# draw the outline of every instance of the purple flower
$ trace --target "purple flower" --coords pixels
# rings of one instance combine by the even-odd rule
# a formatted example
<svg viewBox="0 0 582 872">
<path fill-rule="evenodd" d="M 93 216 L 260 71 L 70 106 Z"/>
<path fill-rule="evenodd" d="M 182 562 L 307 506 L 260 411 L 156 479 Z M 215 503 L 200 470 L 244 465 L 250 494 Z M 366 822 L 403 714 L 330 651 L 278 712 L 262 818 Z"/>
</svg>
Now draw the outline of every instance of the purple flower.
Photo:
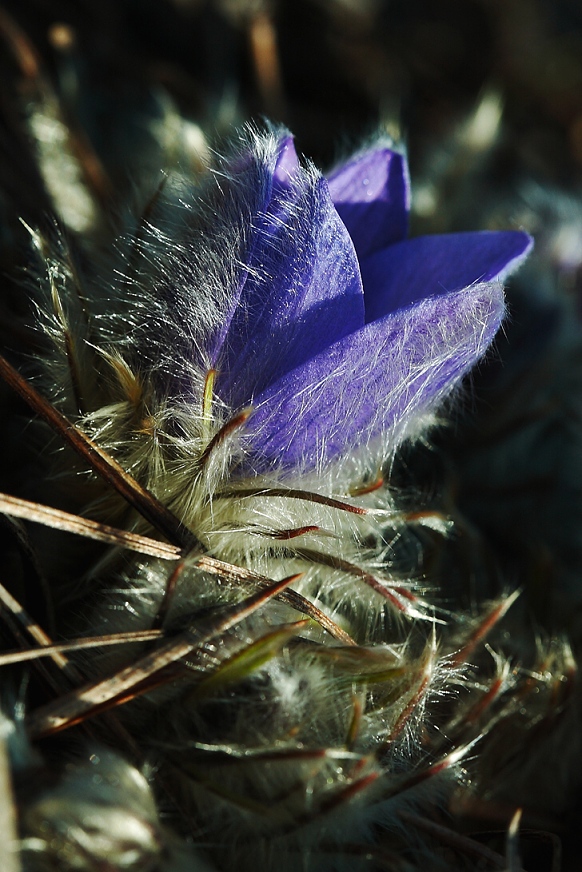
<svg viewBox="0 0 582 872">
<path fill-rule="evenodd" d="M 242 152 L 222 162 L 209 210 L 198 220 L 197 233 L 207 252 L 180 282 L 173 276 L 170 295 L 185 299 L 194 284 L 201 329 L 190 325 L 188 345 L 182 352 L 205 369 L 216 369 L 215 394 L 232 414 L 252 406 L 244 437 L 247 453 L 244 471 L 315 470 L 361 447 L 387 457 L 404 438 L 419 432 L 442 400 L 486 351 L 499 327 L 505 310 L 501 283 L 532 247 L 529 236 L 521 232 L 477 232 L 406 239 L 410 192 L 405 156 L 383 145 L 355 156 L 325 179 L 312 166 L 302 167 L 297 158 L 291 136 L 284 132 L 253 138 Z"/>
</svg>

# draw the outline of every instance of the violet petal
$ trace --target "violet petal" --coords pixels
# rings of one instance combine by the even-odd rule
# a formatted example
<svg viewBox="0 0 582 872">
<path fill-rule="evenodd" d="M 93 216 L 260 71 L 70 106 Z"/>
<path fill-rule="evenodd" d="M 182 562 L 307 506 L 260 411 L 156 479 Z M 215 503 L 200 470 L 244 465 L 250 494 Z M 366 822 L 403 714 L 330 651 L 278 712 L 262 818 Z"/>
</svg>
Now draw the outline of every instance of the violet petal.
<svg viewBox="0 0 582 872">
<path fill-rule="evenodd" d="M 235 408 L 246 402 L 249 397 L 329 345 L 361 327 L 364 322 L 364 304 L 358 263 L 352 242 L 332 203 L 325 179 L 298 166 L 291 137 L 280 138 L 278 155 L 273 169 L 263 184 L 265 191 L 262 201 L 253 211 L 230 308 L 220 335 L 215 338 L 213 355 L 219 374 L 216 385 L 219 396 Z"/>
<path fill-rule="evenodd" d="M 308 470 L 318 468 L 341 455 L 368 445 L 382 435 L 389 454 L 407 435 L 414 433 L 425 414 L 433 409 L 485 352 L 500 325 L 504 310 L 503 292 L 499 283 L 489 283 L 419 301 L 405 310 L 399 310 L 371 323 L 331 346 L 292 371 L 255 398 L 255 411 L 249 420 L 249 464 L 255 472 L 282 469 Z"/>
<path fill-rule="evenodd" d="M 395 242 L 405 239 L 408 229 L 408 214 L 410 206 L 410 184 L 406 160 L 403 155 L 384 146 L 352 159 L 331 174 L 328 181 L 332 198 L 338 212 L 351 236 L 360 259 Z"/>
<path fill-rule="evenodd" d="M 507 277 L 524 260 L 532 245 L 532 240 L 526 233 L 519 231 L 484 231 L 417 237 L 391 246 L 368 257 L 361 264 L 362 278 L 364 286 L 367 323 L 428 296 L 440 295 L 461 289 L 477 282 L 486 282 Z"/>
</svg>

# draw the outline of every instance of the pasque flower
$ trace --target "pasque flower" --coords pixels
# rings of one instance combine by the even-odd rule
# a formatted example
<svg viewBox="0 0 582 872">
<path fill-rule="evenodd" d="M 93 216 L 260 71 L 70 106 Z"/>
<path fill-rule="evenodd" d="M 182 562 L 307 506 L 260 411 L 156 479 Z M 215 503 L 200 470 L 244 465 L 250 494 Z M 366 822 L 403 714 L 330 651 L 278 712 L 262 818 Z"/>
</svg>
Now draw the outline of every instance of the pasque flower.
<svg viewBox="0 0 582 872">
<path fill-rule="evenodd" d="M 225 160 L 219 168 L 217 189 L 210 195 L 211 209 L 199 214 L 172 268 L 165 265 L 155 329 L 149 312 L 139 357 L 166 362 L 165 390 L 170 379 L 174 392 L 187 399 L 193 369 L 213 373 L 214 394 L 232 414 L 249 407 L 253 410 L 246 425 L 246 457 L 238 471 L 318 470 L 359 447 L 386 456 L 406 437 L 420 431 L 430 414 L 489 347 L 505 312 L 501 281 L 521 262 L 532 242 L 522 231 L 461 233 L 407 239 L 410 190 L 405 156 L 382 143 L 353 157 L 325 179 L 312 167 L 299 164 L 291 135 L 283 131 L 247 139 L 243 151 Z"/>
<path fill-rule="evenodd" d="M 405 156 L 381 142 L 355 156 L 325 179 L 311 164 L 299 162 L 288 132 L 249 133 L 196 189 L 189 178 L 172 177 L 148 205 L 106 290 L 93 279 L 82 286 L 69 258 L 40 239 L 39 252 L 47 261 L 52 312 L 46 319 L 58 353 L 52 363 L 53 390 L 63 408 L 194 533 L 196 543 L 169 575 L 163 561 L 144 558 L 121 569 L 102 563 L 99 593 L 77 594 L 92 635 L 161 627 L 171 635 L 185 627 L 205 640 L 174 672 L 157 666 L 136 691 L 145 698 L 127 702 L 126 728 L 222 868 L 304 869 L 353 868 L 351 849 L 358 839 L 375 839 L 371 828 L 376 822 L 400 850 L 407 840 L 397 811 L 430 796 L 429 782 L 438 782 L 437 805 L 463 757 L 494 720 L 483 708 L 483 682 L 472 682 L 465 660 L 514 598 L 493 605 L 480 624 L 434 620 L 434 608 L 425 600 L 426 586 L 408 578 L 391 546 L 406 526 L 378 472 L 404 439 L 421 434 L 444 399 L 489 347 L 505 313 L 501 281 L 527 254 L 532 240 L 522 231 L 465 233 L 407 239 L 410 191 Z M 267 579 L 292 581 L 289 597 L 263 604 L 260 612 L 224 625 L 219 635 L 207 635 L 209 615 L 219 622 L 241 595 L 239 588 Z M 95 655 L 86 666 L 101 700 L 112 669 L 141 677 L 142 655 Z M 431 721 L 430 705 L 444 694 L 447 708 L 459 696 L 459 710 Z M 510 669 L 499 658 L 496 693 L 506 693 Z M 109 497 L 100 503 L 134 528 L 136 517 L 121 514 Z M 42 717 L 61 718 L 59 698 Z M 329 859 L 330 846 L 342 860 Z"/>
</svg>

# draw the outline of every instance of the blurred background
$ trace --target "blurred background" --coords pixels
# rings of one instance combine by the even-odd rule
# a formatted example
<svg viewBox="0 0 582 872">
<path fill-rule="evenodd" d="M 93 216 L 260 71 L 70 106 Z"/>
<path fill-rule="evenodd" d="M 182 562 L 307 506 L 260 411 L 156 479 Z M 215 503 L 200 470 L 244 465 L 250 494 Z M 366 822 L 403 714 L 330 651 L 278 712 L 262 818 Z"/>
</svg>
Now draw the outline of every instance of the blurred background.
<svg viewBox="0 0 582 872">
<path fill-rule="evenodd" d="M 413 171 L 422 168 L 428 150 L 444 140 L 475 106 L 485 91 L 497 93 L 502 104 L 506 159 L 554 184 L 579 185 L 582 172 L 582 4 L 574 0 L 174 0 L 6 0 L 1 4 L 2 66 L 2 181 L 13 178 L 18 157 L 7 139 L 7 126 L 15 125 L 14 91 L 32 90 L 37 63 L 55 90 L 78 134 L 87 138 L 114 186 L 131 172 L 130 142 L 172 102 L 182 115 L 200 125 L 211 138 L 244 119 L 266 117 L 286 123 L 295 133 L 299 149 L 324 166 L 346 149 L 381 126 L 407 142 Z"/>
<path fill-rule="evenodd" d="M 28 226 L 49 228 L 56 216 L 81 268 L 110 247 L 130 214 L 136 214 L 156 189 L 162 170 L 199 174 L 222 139 L 247 120 L 283 122 L 295 133 L 297 149 L 325 170 L 381 131 L 408 151 L 413 183 L 412 233 L 522 227 L 534 234 L 537 252 L 509 290 L 510 315 L 496 356 L 474 376 L 472 400 L 426 452 L 422 445 L 393 472 L 402 495 L 423 493 L 424 505 L 454 518 L 456 533 L 447 543 L 427 533 L 422 545 L 425 575 L 438 586 L 446 578 L 448 603 L 466 608 L 518 585 L 523 591 L 507 650 L 526 661 L 542 634 L 567 634 L 578 652 L 582 638 L 582 336 L 582 3 L 578 0 L 98 0 L 0 0 L 0 325 L 0 342 L 24 367 L 43 349 L 23 275 L 31 256 Z M 564 868 L 576 870 L 580 851 L 579 776 L 560 742 L 555 742 L 531 804 L 552 818 L 545 830 L 559 832 L 564 842 Z M 23 404 L 2 385 L 1 489 L 25 495 L 43 476 Z M 549 835 L 543 849 L 533 836 L 528 869 L 558 870 L 558 850 Z M 11 537 L 0 528 L 0 543 L 10 556 Z M 26 602 L 25 575 L 14 591 Z M 51 503 L 39 485 L 34 496 Z"/>
</svg>

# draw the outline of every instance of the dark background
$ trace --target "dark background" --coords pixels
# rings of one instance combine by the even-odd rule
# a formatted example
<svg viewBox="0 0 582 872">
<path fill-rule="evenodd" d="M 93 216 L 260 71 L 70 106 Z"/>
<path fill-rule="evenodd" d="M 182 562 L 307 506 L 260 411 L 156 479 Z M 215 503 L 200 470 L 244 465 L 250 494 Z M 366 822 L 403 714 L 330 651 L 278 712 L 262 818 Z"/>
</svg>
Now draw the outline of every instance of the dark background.
<svg viewBox="0 0 582 872">
<path fill-rule="evenodd" d="M 298 149 L 324 169 L 381 129 L 408 148 L 413 180 L 435 182 L 435 211 L 413 214 L 416 231 L 462 229 L 544 223 L 539 209 L 525 210 L 516 192 L 525 178 L 551 194 L 547 228 L 540 227 L 537 258 L 553 248 L 549 227 L 566 196 L 569 222 L 579 209 L 582 180 L 582 2 L 578 0 L 242 0 L 6 0 L 0 3 L 0 270 L 4 278 L 0 306 L 0 341 L 21 367 L 38 352 L 39 336 L 26 327 L 33 320 L 21 274 L 29 256 L 29 239 L 18 219 L 41 227 L 55 207 L 38 166 L 25 119 L 29 103 L 55 100 L 72 136 L 88 184 L 104 215 L 117 216 L 132 198 L 149 164 L 143 154 L 156 152 L 150 137 L 165 99 L 199 127 L 212 147 L 242 121 L 265 118 L 287 124 L 296 136 Z M 521 584 L 527 557 L 541 581 L 523 594 L 541 624 L 556 606 L 549 591 L 577 575 L 581 560 L 579 469 L 574 472 L 576 495 L 561 498 L 570 482 L 569 452 L 580 457 L 579 420 L 575 437 L 562 437 L 565 414 L 555 407 L 556 455 L 564 459 L 563 468 L 545 476 L 559 508 L 554 510 L 545 492 L 527 490 L 524 506 L 512 513 L 511 492 L 493 493 L 494 509 L 484 502 L 479 461 L 485 427 L 476 435 L 459 426 L 441 440 L 442 479 L 454 478 L 456 501 L 491 551 L 496 577 L 483 580 L 485 595 L 494 595 L 499 566 L 511 584 Z M 24 406 L 2 385 L 0 395 L 4 422 L 0 460 L 1 489 L 20 494 L 34 473 L 39 446 L 25 420 Z M 481 166 L 463 164 L 458 132 L 486 93 L 495 93 L 504 108 L 499 134 Z M 528 364 L 539 357 L 538 335 L 551 333 L 546 310 L 520 318 L 518 297 L 513 302 L 514 346 Z M 559 294 L 580 296 L 582 251 L 572 268 L 539 260 L 533 268 L 540 274 L 548 268 Z M 530 837 L 527 869 L 557 869 L 552 839 Z M 580 802 L 563 830 L 567 869 L 577 869 Z M 467 566 L 482 559 L 473 539 L 467 539 Z M 115 238 L 101 227 L 93 242 L 100 246 Z M 512 364 L 507 353 L 504 373 L 521 372 L 522 360 Z M 574 614 L 569 587 L 562 613 Z M 80 237 L 76 250 L 81 263 L 88 249 Z M 430 453 L 428 479 L 435 476 L 435 453 Z M 472 180 L 469 189 L 458 181 L 464 171 Z M 572 544 L 571 556 L 561 545 L 565 537 Z M 536 458 L 527 458 L 534 481 Z M 571 623 L 579 641 L 581 620 Z M 485 418 L 495 402 L 486 398 Z M 556 385 L 566 382 L 559 369 Z"/>
<path fill-rule="evenodd" d="M 152 88 L 164 87 L 185 114 L 203 125 L 211 135 L 222 132 L 232 121 L 265 115 L 288 124 L 296 135 L 300 149 L 322 165 L 333 160 L 342 144 L 355 142 L 382 123 L 397 123 L 409 146 L 413 166 L 426 147 L 445 134 L 472 106 L 484 87 L 498 87 L 505 100 L 505 125 L 514 155 L 524 166 L 555 182 L 579 182 L 582 169 L 582 4 L 577 0 L 279 0 L 103 0 L 99 3 L 50 0 L 9 0 L 0 5 L 25 32 L 65 100 L 74 100 L 67 88 L 67 64 L 74 66 L 77 79 L 76 108 L 80 120 L 105 163 L 113 163 L 104 140 L 108 125 L 128 124 L 127 112 L 145 109 Z M 4 55 L 4 109 L 13 60 Z"/>
</svg>

